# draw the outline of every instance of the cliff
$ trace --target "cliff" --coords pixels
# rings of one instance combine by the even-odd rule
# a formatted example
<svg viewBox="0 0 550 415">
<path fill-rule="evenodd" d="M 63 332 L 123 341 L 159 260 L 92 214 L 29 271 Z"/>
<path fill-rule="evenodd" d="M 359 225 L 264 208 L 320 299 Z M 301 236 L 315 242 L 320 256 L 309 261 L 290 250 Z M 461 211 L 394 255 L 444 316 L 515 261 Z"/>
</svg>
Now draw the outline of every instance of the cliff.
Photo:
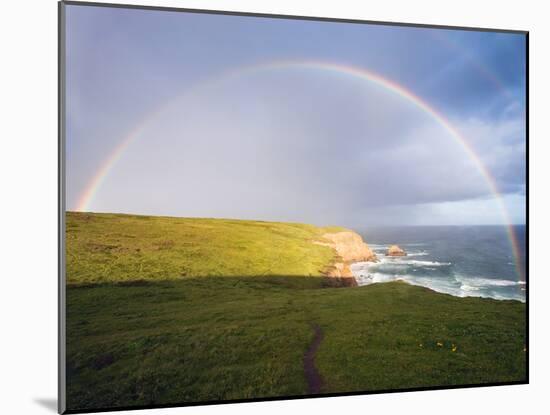
<svg viewBox="0 0 550 415">
<path fill-rule="evenodd" d="M 329 241 L 326 245 L 334 248 L 342 260 L 347 263 L 367 261 L 377 261 L 377 258 L 375 254 L 356 232 L 349 231 L 343 231 L 345 232 L 329 233 L 323 234 L 323 238 Z"/>
<path fill-rule="evenodd" d="M 326 284 L 338 286 L 356 283 L 347 264 L 375 257 L 358 235 L 342 227 L 320 227 L 308 224 L 229 219 L 188 218 L 142 216 L 125 214 L 67 212 L 66 217 L 67 280 L 69 284 L 86 284 L 100 282 L 117 282 L 165 280 L 177 280 L 195 277 L 252 277 L 284 276 L 341 277 L 331 279 Z"/>
<path fill-rule="evenodd" d="M 367 261 L 376 262 L 377 258 L 375 254 L 356 232 L 348 231 L 343 231 L 334 233 L 325 233 L 323 236 L 324 241 L 317 241 L 314 243 L 333 248 L 339 258 L 336 261 L 327 272 L 327 276 L 336 278 L 347 279 L 345 285 L 357 285 L 349 266 L 350 263 Z"/>
</svg>

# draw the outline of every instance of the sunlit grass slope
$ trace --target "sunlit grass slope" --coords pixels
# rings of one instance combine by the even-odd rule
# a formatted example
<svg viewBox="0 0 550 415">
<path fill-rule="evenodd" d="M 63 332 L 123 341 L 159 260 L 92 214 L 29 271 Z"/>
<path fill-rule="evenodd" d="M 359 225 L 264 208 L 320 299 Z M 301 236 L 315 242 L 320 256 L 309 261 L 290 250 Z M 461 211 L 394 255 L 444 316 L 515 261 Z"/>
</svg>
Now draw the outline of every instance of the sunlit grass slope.
<svg viewBox="0 0 550 415">
<path fill-rule="evenodd" d="M 338 227 L 325 228 L 302 224 L 239 220 L 183 218 L 69 212 L 66 217 L 67 273 L 68 283 L 106 282 L 111 281 L 179 279 L 194 276 L 252 276 L 273 275 L 296 276 L 320 276 L 333 261 L 335 254 L 331 248 L 311 243 L 321 239 L 323 233 L 346 230 Z"/>
</svg>

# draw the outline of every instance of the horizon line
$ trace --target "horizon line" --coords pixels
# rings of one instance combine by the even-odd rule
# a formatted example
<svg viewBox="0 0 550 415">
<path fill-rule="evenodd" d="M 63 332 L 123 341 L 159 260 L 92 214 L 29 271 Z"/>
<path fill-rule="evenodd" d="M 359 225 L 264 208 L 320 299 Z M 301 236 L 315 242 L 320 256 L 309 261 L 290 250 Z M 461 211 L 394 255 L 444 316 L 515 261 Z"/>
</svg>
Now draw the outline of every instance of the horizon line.
<svg viewBox="0 0 550 415">
<path fill-rule="evenodd" d="M 207 219 L 224 220 L 247 221 L 268 222 L 310 224 L 315 226 L 324 227 L 336 226 L 343 227 L 350 227 L 350 225 L 340 225 L 334 224 L 316 225 L 311 222 L 298 221 L 294 220 L 268 219 L 246 218 L 219 216 L 179 216 L 172 214 L 153 214 L 129 212 L 88 211 L 69 210 L 65 210 L 65 213 L 84 214 L 99 214 L 112 215 L 135 216 L 167 218 L 184 219 Z M 365 225 L 354 225 L 353 227 L 361 228 L 370 227 L 425 227 L 448 226 L 460 227 L 471 226 L 526 226 L 526 223 L 474 223 L 472 224 L 399 224 Z"/>
</svg>

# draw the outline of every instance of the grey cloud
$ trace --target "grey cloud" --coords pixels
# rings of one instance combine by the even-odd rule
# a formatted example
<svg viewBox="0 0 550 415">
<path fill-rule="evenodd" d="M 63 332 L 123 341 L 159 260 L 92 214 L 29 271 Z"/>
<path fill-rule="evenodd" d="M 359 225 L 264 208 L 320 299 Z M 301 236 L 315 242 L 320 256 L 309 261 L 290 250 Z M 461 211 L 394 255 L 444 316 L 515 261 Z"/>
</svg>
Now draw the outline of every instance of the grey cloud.
<svg viewBox="0 0 550 415">
<path fill-rule="evenodd" d="M 364 217 L 375 213 L 381 222 L 419 221 L 415 215 L 427 212 L 417 207 L 421 205 L 491 197 L 490 190 L 475 164 L 460 145 L 444 129 L 425 113 L 396 95 L 373 85 L 328 76 L 297 73 L 292 75 L 274 74 L 249 77 L 207 87 L 176 103 L 148 126 L 143 135 L 131 145 L 99 193 L 95 206 L 101 210 L 168 214 L 182 216 L 209 216 L 349 224 L 362 222 Z M 514 154 L 506 149 L 497 152 L 493 146 L 489 159 L 498 172 L 499 179 L 518 178 L 508 168 L 521 170 L 521 163 L 511 166 Z M 284 77 L 285 89 L 273 88 L 273 77 Z M 476 128 L 477 134 L 488 129 Z M 506 166 L 498 167 L 503 158 Z M 501 144 L 491 136 L 491 142 Z"/>
</svg>

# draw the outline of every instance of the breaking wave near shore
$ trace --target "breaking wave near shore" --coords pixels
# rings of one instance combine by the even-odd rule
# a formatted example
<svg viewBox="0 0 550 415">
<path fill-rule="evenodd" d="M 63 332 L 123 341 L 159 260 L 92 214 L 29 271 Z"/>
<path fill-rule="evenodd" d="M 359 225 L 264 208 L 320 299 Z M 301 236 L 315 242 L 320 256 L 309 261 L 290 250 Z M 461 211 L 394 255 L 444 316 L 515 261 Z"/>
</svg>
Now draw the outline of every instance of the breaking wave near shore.
<svg viewBox="0 0 550 415">
<path fill-rule="evenodd" d="M 350 268 L 359 285 L 395 281 L 404 281 L 410 284 L 426 287 L 435 291 L 461 297 L 483 297 L 501 300 L 514 300 L 525 301 L 526 283 L 518 278 L 514 260 L 499 230 L 492 227 L 483 227 L 468 229 L 453 228 L 449 229 L 406 229 L 404 241 L 399 242 L 397 230 L 384 230 L 385 233 L 391 232 L 396 234 L 382 235 L 383 243 L 369 243 L 370 248 L 377 254 L 378 262 L 360 262 L 352 264 Z M 407 256 L 386 256 L 387 248 L 395 242 L 406 251 Z M 418 242 L 420 236 L 424 236 L 430 242 Z M 369 242 L 369 233 L 364 237 Z"/>
</svg>

